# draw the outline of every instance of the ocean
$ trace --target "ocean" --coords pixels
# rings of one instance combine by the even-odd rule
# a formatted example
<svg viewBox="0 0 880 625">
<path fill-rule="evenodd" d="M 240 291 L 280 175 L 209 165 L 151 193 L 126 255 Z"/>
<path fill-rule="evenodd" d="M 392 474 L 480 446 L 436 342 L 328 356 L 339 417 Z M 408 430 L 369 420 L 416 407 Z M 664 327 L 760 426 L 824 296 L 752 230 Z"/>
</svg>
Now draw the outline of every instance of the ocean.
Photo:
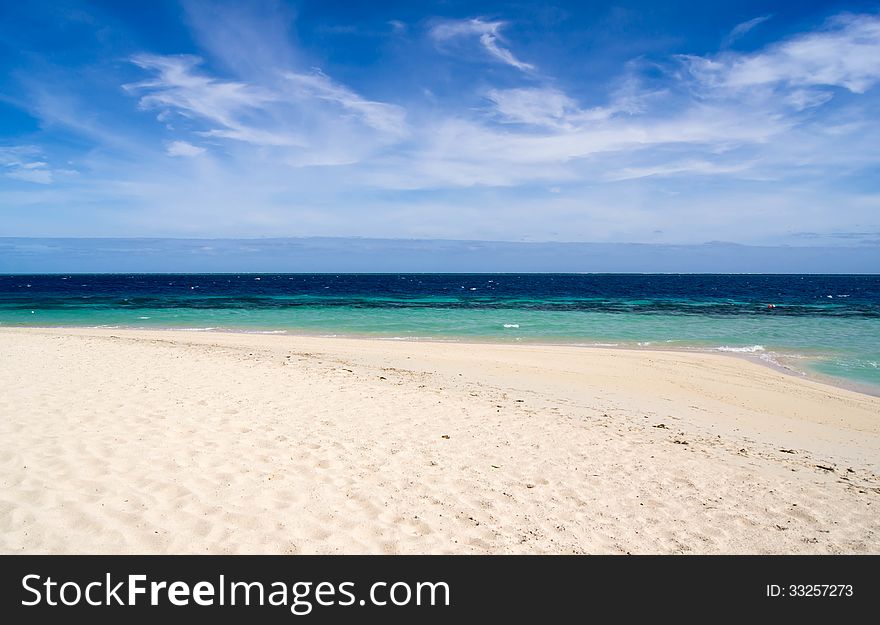
<svg viewBox="0 0 880 625">
<path fill-rule="evenodd" d="M 654 349 L 683 349 L 742 354 L 800 374 L 840 380 L 873 392 L 880 392 L 880 275 L 550 274 L 55 274 L 51 275 L 0 275 L 0 326 L 41 326 L 157 328 L 374 337 L 386 339 L 523 342 Z"/>
</svg>

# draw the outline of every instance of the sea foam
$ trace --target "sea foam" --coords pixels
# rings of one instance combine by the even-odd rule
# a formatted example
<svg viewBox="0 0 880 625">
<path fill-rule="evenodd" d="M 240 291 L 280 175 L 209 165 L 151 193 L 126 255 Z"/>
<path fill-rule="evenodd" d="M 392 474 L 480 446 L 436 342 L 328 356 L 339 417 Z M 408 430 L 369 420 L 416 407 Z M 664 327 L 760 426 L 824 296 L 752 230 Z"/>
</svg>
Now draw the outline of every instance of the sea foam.
<svg viewBox="0 0 880 625">
<path fill-rule="evenodd" d="M 734 346 L 724 346 L 716 347 L 717 351 L 729 352 L 742 353 L 751 353 L 762 352 L 766 349 L 761 345 L 753 345 L 751 346 L 736 347 Z"/>
</svg>

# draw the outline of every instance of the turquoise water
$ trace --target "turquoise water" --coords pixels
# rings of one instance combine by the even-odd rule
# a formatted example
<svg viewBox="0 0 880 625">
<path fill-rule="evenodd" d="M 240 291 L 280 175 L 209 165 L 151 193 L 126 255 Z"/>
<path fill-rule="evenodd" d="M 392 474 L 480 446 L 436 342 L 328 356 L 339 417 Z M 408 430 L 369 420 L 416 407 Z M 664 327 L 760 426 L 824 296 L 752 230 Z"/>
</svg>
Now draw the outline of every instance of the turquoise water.
<svg viewBox="0 0 880 625">
<path fill-rule="evenodd" d="M 324 276 L 320 275 L 214 276 L 0 276 L 0 326 L 95 326 L 279 332 L 376 337 L 390 339 L 458 340 L 553 343 L 652 348 L 675 348 L 740 353 L 801 372 L 831 376 L 880 391 L 880 279 L 872 276 L 586 276 L 432 275 L 424 276 Z"/>
</svg>

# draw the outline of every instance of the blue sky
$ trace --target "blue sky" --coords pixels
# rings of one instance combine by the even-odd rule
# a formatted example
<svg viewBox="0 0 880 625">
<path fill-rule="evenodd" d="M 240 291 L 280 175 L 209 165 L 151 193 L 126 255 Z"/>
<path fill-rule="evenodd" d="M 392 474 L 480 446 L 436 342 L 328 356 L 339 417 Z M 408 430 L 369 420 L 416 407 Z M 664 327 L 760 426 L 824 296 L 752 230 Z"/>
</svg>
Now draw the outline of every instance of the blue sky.
<svg viewBox="0 0 880 625">
<path fill-rule="evenodd" d="M 755 245 L 859 246 L 880 244 L 880 4 L 850 2 L 617 2 L 613 3 L 343 2 L 0 2 L 0 236 L 191 237 L 322 236 L 685 244 L 724 241 Z"/>
</svg>

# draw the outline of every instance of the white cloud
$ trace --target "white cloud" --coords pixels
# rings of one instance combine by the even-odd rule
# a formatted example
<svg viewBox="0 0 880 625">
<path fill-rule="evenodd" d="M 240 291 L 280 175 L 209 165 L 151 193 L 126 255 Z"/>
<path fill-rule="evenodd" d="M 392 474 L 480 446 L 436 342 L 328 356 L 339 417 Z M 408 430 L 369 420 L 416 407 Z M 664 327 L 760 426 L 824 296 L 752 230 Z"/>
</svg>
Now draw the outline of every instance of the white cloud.
<svg viewBox="0 0 880 625">
<path fill-rule="evenodd" d="M 753 170 L 769 162 L 756 157 L 830 101 L 833 86 L 865 86 L 874 74 L 875 58 L 839 59 L 844 52 L 857 56 L 878 46 L 877 17 L 844 15 L 813 32 L 796 36 L 749 55 L 727 52 L 701 57 L 677 57 L 667 64 L 647 67 L 656 77 L 644 86 L 642 62 L 634 61 L 610 88 L 602 105 L 584 106 L 553 79 L 530 72 L 530 81 L 541 80 L 545 86 L 490 87 L 483 92 L 489 107 L 482 110 L 436 110 L 407 122 L 407 111 L 399 105 L 369 99 L 317 70 L 306 72 L 280 67 L 274 75 L 265 70 L 233 80 L 208 75 L 193 56 L 138 56 L 134 61 L 155 76 L 128 89 L 141 95 L 140 105 L 180 116 L 182 122 L 174 124 L 181 143 L 189 144 L 184 134 L 243 144 L 241 151 L 228 144 L 226 152 L 235 158 L 261 161 L 282 167 L 321 166 L 347 167 L 345 176 L 351 186 L 398 189 L 510 186 L 583 180 L 606 181 L 696 175 L 758 177 Z M 520 69 L 534 70 L 501 47 L 502 22 L 472 19 L 437 22 L 428 33 L 438 45 L 473 36 L 493 58 Z M 774 159 L 784 167 L 804 159 L 774 147 Z M 733 29 L 740 35 L 763 21 L 756 18 Z M 238 68 L 255 66 L 254 59 L 239 59 Z M 278 54 L 288 60 L 296 55 L 286 48 Z M 662 81 L 656 80 L 657 70 L 665 72 Z M 819 86 L 815 80 L 829 74 Z"/>
<path fill-rule="evenodd" d="M 804 115 L 829 103 L 835 86 L 861 93 L 880 78 L 880 18 L 873 16 L 844 16 L 833 19 L 817 31 L 793 37 L 752 54 L 723 53 L 704 57 L 679 57 L 680 66 L 666 66 L 665 88 L 652 90 L 641 87 L 636 64 L 604 106 L 584 109 L 573 96 L 555 87 L 527 87 L 487 90 L 486 97 L 492 105 L 489 119 L 501 125 L 461 119 L 439 121 L 431 126 L 408 171 L 381 177 L 386 185 L 391 177 L 402 187 L 458 185 L 515 185 L 530 181 L 565 180 L 584 175 L 603 181 L 688 174 L 767 178 L 751 170 L 757 167 L 799 167 L 804 157 L 775 147 L 774 141 L 812 120 Z M 690 154 L 669 163 L 666 146 L 689 146 Z M 815 147 L 819 159 L 842 160 L 832 149 Z M 756 159 L 756 151 L 773 152 L 773 159 Z M 624 154 L 640 165 L 619 165 Z M 457 22 L 445 27 L 456 33 L 464 27 Z M 599 154 L 616 156 L 598 161 Z"/>
<path fill-rule="evenodd" d="M 444 42 L 464 36 L 477 36 L 483 48 L 495 59 L 523 71 L 535 70 L 534 65 L 519 60 L 507 49 L 499 45 L 502 41 L 501 30 L 506 24 L 502 21 L 488 22 L 478 18 L 462 20 L 448 20 L 435 25 L 430 31 L 431 37 L 438 42 Z"/>
<path fill-rule="evenodd" d="M 185 141 L 174 141 L 169 143 L 166 149 L 166 153 L 171 156 L 180 157 L 191 157 L 198 156 L 205 153 L 205 149 L 194 145 Z"/>
<path fill-rule="evenodd" d="M 73 225 L 84 233 L 96 223 L 151 234 L 265 235 L 476 236 L 490 238 L 565 236 L 575 239 L 652 238 L 656 229 L 697 241 L 723 236 L 746 241 L 758 231 L 781 237 L 792 222 L 820 233 L 845 212 L 849 223 L 876 224 L 877 200 L 865 201 L 841 179 L 853 180 L 878 163 L 877 91 L 867 92 L 876 81 L 877 16 L 842 16 L 814 30 L 749 53 L 726 50 L 698 57 L 635 59 L 607 82 L 586 82 L 573 70 L 547 76 L 520 60 L 500 37 L 505 23 L 473 20 L 434 23 L 427 40 L 448 52 L 468 52 L 526 72 L 486 72 L 476 84 L 461 76 L 432 76 L 428 65 L 396 81 L 393 100 L 370 90 L 389 86 L 382 78 L 356 74 L 364 88 L 309 68 L 305 52 L 295 49 L 279 25 L 260 36 L 268 19 L 238 20 L 238 8 L 219 19 L 219 35 L 211 34 L 212 12 L 201 7 L 196 38 L 208 62 L 186 56 L 141 55 L 135 58 L 145 80 L 127 86 L 133 100 L 160 117 L 150 138 L 134 123 L 129 133 L 119 109 L 103 116 L 50 80 L 29 102 L 45 127 L 60 127 L 88 138 L 97 148 L 79 159 L 89 180 L 72 180 L 53 167 L 52 155 L 16 154 L 13 163 L 0 161 L 0 174 L 54 185 L 22 191 L 24 183 L 0 192 L 3 201 L 24 206 L 79 207 L 94 220 Z M 419 61 L 414 28 L 407 37 L 395 36 L 388 26 L 383 34 L 415 56 L 394 69 L 404 71 Z M 111 204 L 127 206 L 117 226 L 92 207 Z M 194 156 L 201 148 L 213 157 L 168 159 L 165 155 Z"/>
<path fill-rule="evenodd" d="M 517 88 L 513 89 L 492 89 L 485 95 L 494 105 L 495 112 L 501 121 L 510 123 L 527 124 L 552 128 L 571 128 L 573 118 L 580 117 L 582 113 L 577 103 L 565 93 L 553 88 Z"/>
<path fill-rule="evenodd" d="M 826 103 L 833 97 L 833 93 L 829 91 L 813 89 L 797 89 L 788 94 L 783 97 L 783 101 L 796 111 L 800 111 L 819 106 Z"/>
<path fill-rule="evenodd" d="M 280 128 L 276 129 L 264 129 L 242 125 L 237 127 L 225 128 L 218 128 L 197 132 L 201 136 L 214 138 L 225 139 L 246 143 L 259 147 L 305 147 L 309 144 L 303 137 L 296 133 L 288 132 Z"/>
<path fill-rule="evenodd" d="M 571 97 L 558 89 L 550 87 L 529 87 L 508 89 L 490 89 L 485 96 L 494 104 L 494 113 L 500 122 L 539 126 L 559 130 L 573 130 L 584 125 L 606 120 L 617 114 L 633 112 L 630 102 L 614 97 L 609 106 L 584 109 Z"/>
<path fill-rule="evenodd" d="M 171 125 L 171 129 L 184 133 L 183 125 L 196 136 L 242 143 L 250 146 L 284 150 L 274 158 L 292 165 L 324 165 L 356 162 L 377 148 L 400 140 L 408 134 L 404 109 L 395 105 L 367 99 L 317 70 L 310 73 L 284 71 L 269 77 L 267 84 L 219 79 L 199 70 L 200 59 L 189 56 L 138 55 L 131 60 L 138 66 L 154 73 L 154 78 L 126 86 L 127 91 L 140 94 L 139 105 L 146 109 L 160 108 L 161 121 L 166 124 L 173 112 L 183 123 Z M 189 148 L 176 148 L 180 155 Z"/>
<path fill-rule="evenodd" d="M 53 177 L 52 172 L 46 169 L 34 169 L 30 170 L 26 169 L 15 169 L 6 173 L 7 177 L 29 182 L 41 184 L 51 184 L 53 181 Z"/>
<path fill-rule="evenodd" d="M 131 59 L 134 64 L 155 74 L 154 79 L 126 85 L 125 89 L 131 92 L 147 92 L 138 100 L 143 109 L 159 108 L 167 118 L 167 110 L 173 110 L 186 117 L 205 121 L 216 127 L 206 130 L 207 134 L 258 143 L 261 135 L 245 121 L 248 115 L 261 110 L 267 105 L 278 100 L 277 95 L 262 88 L 240 82 L 220 80 L 197 73 L 196 69 L 201 62 L 201 58 L 190 56 L 163 56 L 142 54 Z M 283 144 L 302 144 L 301 139 L 286 137 Z M 282 136 L 277 134 L 274 141 L 282 141 Z"/>
<path fill-rule="evenodd" d="M 635 118 L 628 116 L 617 116 L 600 119 L 587 118 L 577 109 L 571 117 L 553 118 L 551 125 L 533 111 L 519 117 L 521 121 L 530 120 L 535 124 L 517 131 L 505 126 L 495 127 L 474 121 L 445 120 L 427 128 L 417 149 L 398 165 L 389 166 L 374 178 L 377 185 L 398 188 L 461 186 L 514 186 L 540 181 L 600 180 L 614 178 L 616 174 L 608 172 L 607 156 L 627 155 L 631 159 L 640 154 L 666 161 L 666 154 L 650 151 L 667 146 L 687 146 L 699 154 L 730 146 L 763 144 L 789 127 L 769 111 L 753 110 L 746 119 L 733 108 L 697 104 L 670 115 Z M 715 173 L 736 173 L 746 168 L 731 165 L 717 168 Z M 656 168 L 650 175 L 657 176 L 681 172 Z M 620 176 L 631 177 L 633 172 L 623 172 Z"/>
<path fill-rule="evenodd" d="M 690 159 L 682 161 L 652 165 L 647 167 L 626 167 L 612 172 L 607 176 L 607 180 L 617 181 L 631 180 L 656 176 L 691 175 L 695 174 L 702 175 L 712 175 L 742 172 L 752 166 L 753 162 L 741 162 L 729 165 L 724 165 L 700 159 Z"/>
<path fill-rule="evenodd" d="M 319 70 L 311 74 L 286 73 L 285 78 L 294 86 L 297 96 L 304 98 L 312 98 L 337 105 L 342 109 L 356 116 L 366 125 L 383 132 L 396 135 L 406 134 L 405 111 L 399 106 L 367 100 L 348 88 L 333 81 Z"/>
<path fill-rule="evenodd" d="M 45 185 L 52 184 L 54 180 L 53 172 L 44 160 L 34 160 L 39 158 L 40 150 L 36 146 L 25 145 L 21 146 L 14 146 L 0 147 L 0 173 L 9 178 Z"/>
<path fill-rule="evenodd" d="M 880 80 L 880 17 L 869 15 L 844 15 L 833 18 L 820 30 L 794 37 L 753 54 L 725 53 L 713 58 L 688 56 L 682 57 L 691 75 L 709 90 L 727 89 L 738 90 L 760 87 L 799 87 L 832 86 L 844 88 L 854 93 L 863 93 Z"/>
</svg>

